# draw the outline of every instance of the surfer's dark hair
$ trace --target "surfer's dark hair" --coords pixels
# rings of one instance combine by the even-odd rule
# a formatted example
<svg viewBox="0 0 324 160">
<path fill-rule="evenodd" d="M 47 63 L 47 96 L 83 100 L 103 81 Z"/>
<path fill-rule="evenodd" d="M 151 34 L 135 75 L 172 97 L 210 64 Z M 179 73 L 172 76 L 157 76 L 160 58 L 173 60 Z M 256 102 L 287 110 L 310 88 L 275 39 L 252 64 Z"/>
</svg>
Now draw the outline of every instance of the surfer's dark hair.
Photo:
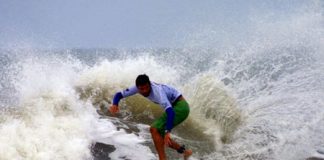
<svg viewBox="0 0 324 160">
<path fill-rule="evenodd" d="M 147 84 L 151 84 L 149 78 L 146 74 L 140 74 L 142 75 L 138 75 L 138 77 L 136 79 L 136 85 L 137 87 L 143 85 Z"/>
</svg>

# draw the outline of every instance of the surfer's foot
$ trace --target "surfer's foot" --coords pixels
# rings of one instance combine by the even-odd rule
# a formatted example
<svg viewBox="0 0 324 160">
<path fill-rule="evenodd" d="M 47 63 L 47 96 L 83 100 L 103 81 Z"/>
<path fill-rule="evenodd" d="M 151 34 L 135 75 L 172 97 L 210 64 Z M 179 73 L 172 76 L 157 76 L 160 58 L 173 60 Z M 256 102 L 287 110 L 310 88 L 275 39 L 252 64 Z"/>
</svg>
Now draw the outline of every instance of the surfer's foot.
<svg viewBox="0 0 324 160">
<path fill-rule="evenodd" d="M 188 159 L 192 154 L 192 150 L 188 149 L 186 149 L 183 154 L 184 156 L 184 160 L 188 160 Z"/>
</svg>

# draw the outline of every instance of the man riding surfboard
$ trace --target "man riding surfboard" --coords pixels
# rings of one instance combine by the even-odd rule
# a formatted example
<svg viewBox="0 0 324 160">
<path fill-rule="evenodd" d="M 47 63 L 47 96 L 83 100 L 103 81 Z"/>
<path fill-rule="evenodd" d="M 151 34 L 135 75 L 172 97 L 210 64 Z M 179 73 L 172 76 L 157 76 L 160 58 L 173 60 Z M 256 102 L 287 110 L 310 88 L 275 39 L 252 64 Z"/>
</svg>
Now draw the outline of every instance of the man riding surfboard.
<svg viewBox="0 0 324 160">
<path fill-rule="evenodd" d="M 136 77 L 136 85 L 115 94 L 113 100 L 113 105 L 108 109 L 113 115 L 119 111 L 118 104 L 121 99 L 138 93 L 147 98 L 153 102 L 158 104 L 164 109 L 165 113 L 159 118 L 154 121 L 150 128 L 151 135 L 160 160 L 165 160 L 166 156 L 164 146 L 167 146 L 175 150 L 179 153 L 184 155 L 185 160 L 192 154 L 192 150 L 188 149 L 185 149 L 185 147 L 178 144 L 178 143 L 171 139 L 171 130 L 176 126 L 184 121 L 188 117 L 190 110 L 188 104 L 180 92 L 173 88 L 167 85 L 155 83 L 150 81 L 148 75 L 143 74 Z"/>
</svg>

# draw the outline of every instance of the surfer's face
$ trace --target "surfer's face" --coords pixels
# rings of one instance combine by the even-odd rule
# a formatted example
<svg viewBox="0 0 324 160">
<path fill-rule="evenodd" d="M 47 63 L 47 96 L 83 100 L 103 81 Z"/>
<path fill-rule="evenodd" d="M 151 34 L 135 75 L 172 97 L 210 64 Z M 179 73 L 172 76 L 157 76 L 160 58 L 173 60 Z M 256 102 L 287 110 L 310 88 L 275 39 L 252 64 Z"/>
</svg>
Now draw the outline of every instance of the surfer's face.
<svg viewBox="0 0 324 160">
<path fill-rule="evenodd" d="M 139 93 L 145 97 L 148 97 L 150 93 L 150 84 L 148 83 L 149 84 L 141 85 L 137 86 Z"/>
</svg>

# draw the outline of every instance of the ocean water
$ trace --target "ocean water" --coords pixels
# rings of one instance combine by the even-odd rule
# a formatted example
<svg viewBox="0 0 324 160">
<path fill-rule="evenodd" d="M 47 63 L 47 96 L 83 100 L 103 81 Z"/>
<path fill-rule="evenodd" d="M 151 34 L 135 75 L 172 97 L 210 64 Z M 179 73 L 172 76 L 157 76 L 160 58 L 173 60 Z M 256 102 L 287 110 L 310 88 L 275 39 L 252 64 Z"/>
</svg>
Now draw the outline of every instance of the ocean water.
<svg viewBox="0 0 324 160">
<path fill-rule="evenodd" d="M 178 48 L 95 49 L 54 49 L 14 48 L 0 50 L 0 159 L 5 160 L 80 159 L 147 160 L 158 159 L 149 132 L 149 125 L 164 112 L 159 107 L 139 95 L 122 100 L 120 104 L 121 112 L 115 117 L 107 113 L 107 108 L 111 104 L 113 93 L 133 85 L 137 74 L 147 73 L 152 81 L 171 85 L 181 91 L 190 104 L 191 112 L 189 117 L 185 122 L 174 129 L 172 136 L 177 141 L 193 150 L 192 159 L 249 159 L 300 160 L 312 157 L 324 157 L 320 152 L 324 147 L 324 41 L 323 14 L 312 10 L 307 12 L 299 13 L 289 18 L 272 22 L 255 20 L 252 34 L 244 41 L 224 44 L 217 47 L 197 46 L 194 41 Z M 167 150 L 168 158 L 177 159 L 182 158 L 171 150 Z"/>
</svg>

